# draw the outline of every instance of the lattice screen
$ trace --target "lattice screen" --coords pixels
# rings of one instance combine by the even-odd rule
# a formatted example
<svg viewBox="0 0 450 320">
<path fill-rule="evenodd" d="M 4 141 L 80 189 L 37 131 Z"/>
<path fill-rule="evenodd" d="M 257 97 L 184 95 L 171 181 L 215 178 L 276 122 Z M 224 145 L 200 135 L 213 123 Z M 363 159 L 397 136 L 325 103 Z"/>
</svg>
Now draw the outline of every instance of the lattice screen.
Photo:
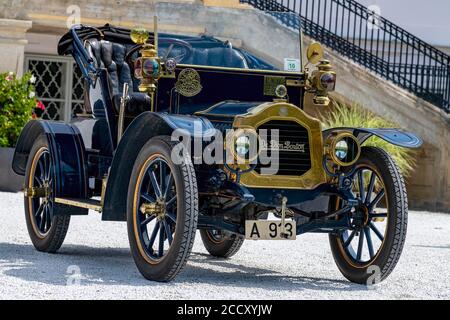
<svg viewBox="0 0 450 320">
<path fill-rule="evenodd" d="M 68 121 L 77 114 L 83 112 L 83 81 L 81 76 L 81 72 L 72 59 L 65 58 L 27 55 L 25 64 L 26 69 L 34 74 L 37 80 L 35 85 L 37 98 L 44 103 L 46 108 L 43 115 L 44 119 Z"/>
</svg>

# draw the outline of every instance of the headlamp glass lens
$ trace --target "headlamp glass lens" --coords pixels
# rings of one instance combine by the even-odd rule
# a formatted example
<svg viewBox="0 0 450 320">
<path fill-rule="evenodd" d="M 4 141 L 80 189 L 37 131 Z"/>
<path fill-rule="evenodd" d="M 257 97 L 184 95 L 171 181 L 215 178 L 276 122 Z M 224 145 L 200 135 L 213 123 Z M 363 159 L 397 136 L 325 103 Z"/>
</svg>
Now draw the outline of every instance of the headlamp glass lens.
<svg viewBox="0 0 450 320">
<path fill-rule="evenodd" d="M 237 156 L 239 156 L 241 158 L 246 158 L 248 155 L 250 148 L 250 141 L 249 137 L 244 135 L 237 138 L 235 144 L 235 149 Z"/>
<path fill-rule="evenodd" d="M 349 148 L 348 143 L 344 140 L 340 140 L 342 141 L 337 142 L 335 148 L 335 154 L 338 159 L 342 161 L 344 161 L 346 158 L 348 154 Z"/>
</svg>

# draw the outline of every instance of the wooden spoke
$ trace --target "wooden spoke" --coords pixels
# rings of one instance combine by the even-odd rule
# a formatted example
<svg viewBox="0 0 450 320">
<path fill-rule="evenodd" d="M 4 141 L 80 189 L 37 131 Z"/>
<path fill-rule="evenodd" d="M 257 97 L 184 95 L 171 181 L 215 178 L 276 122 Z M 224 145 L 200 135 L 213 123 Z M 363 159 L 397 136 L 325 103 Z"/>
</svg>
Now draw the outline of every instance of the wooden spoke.
<svg viewBox="0 0 450 320">
<path fill-rule="evenodd" d="M 150 238 L 149 240 L 148 249 L 152 251 L 153 251 L 152 248 L 155 241 L 156 237 L 158 233 L 160 222 L 158 221 L 155 225 Z"/>
<path fill-rule="evenodd" d="M 367 195 L 366 198 L 365 203 L 368 204 L 370 203 L 372 194 L 374 189 L 375 184 L 376 176 L 375 172 L 372 172 L 371 175 L 368 187 Z"/>
<path fill-rule="evenodd" d="M 360 170 L 358 173 L 358 181 L 360 197 L 361 201 L 364 202 L 365 200 L 364 180 L 363 174 L 363 170 Z"/>
<path fill-rule="evenodd" d="M 362 256 L 362 252 L 364 243 L 364 234 L 365 233 L 361 232 L 359 234 L 359 240 L 357 254 L 356 260 L 360 261 Z"/>
<path fill-rule="evenodd" d="M 152 221 L 157 217 L 153 215 L 147 218 L 142 222 L 141 223 L 141 227 L 143 228 L 145 227 Z"/>
<path fill-rule="evenodd" d="M 370 222 L 369 226 L 372 231 L 376 234 L 380 241 L 383 241 L 384 239 L 384 237 L 374 224 L 375 223 Z"/>
<path fill-rule="evenodd" d="M 158 253 L 159 257 L 162 257 L 164 254 L 164 237 L 165 235 L 164 228 L 165 230 L 164 225 L 163 223 L 159 223 L 160 227 L 159 232 L 159 248 Z"/>
<path fill-rule="evenodd" d="M 170 246 L 172 243 L 173 239 L 171 230 L 166 220 L 163 220 L 164 227 L 166 234 L 169 244 Z"/>
<path fill-rule="evenodd" d="M 156 200 L 147 193 L 141 193 L 141 198 L 142 198 L 146 201 L 150 203 L 154 203 Z"/>
<path fill-rule="evenodd" d="M 172 173 L 170 173 L 168 179 L 166 187 L 164 193 L 164 195 L 163 195 L 166 200 L 167 198 L 173 183 L 173 177 Z"/>
<path fill-rule="evenodd" d="M 368 247 L 370 258 L 371 259 L 373 258 L 375 254 L 374 253 L 373 245 L 371 237 L 370 228 L 366 227 L 365 229 L 364 227 L 364 232 Z"/>
<path fill-rule="evenodd" d="M 380 201 L 384 196 L 385 195 L 385 191 L 383 188 L 377 195 L 371 203 L 370 202 L 369 208 L 372 210 Z"/>
<path fill-rule="evenodd" d="M 156 178 L 154 171 L 150 171 L 149 174 L 151 183 L 153 187 L 155 194 L 157 197 L 161 197 L 161 190 Z"/>
<path fill-rule="evenodd" d="M 346 248 L 350 245 L 356 234 L 356 231 L 354 230 L 347 239 L 344 244 L 344 248 Z"/>
</svg>

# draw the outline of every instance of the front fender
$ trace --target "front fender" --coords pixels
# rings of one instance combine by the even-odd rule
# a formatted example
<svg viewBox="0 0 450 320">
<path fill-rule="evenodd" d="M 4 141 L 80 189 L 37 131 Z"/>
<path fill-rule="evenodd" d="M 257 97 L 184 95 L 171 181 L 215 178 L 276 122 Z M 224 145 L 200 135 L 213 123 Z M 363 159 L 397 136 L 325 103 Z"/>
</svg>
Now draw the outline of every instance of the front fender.
<svg viewBox="0 0 450 320">
<path fill-rule="evenodd" d="M 204 118 L 194 116 L 182 115 L 174 115 L 163 113 L 144 112 L 134 119 L 132 123 L 127 128 L 115 152 L 108 178 L 102 214 L 102 220 L 107 221 L 126 221 L 127 197 L 129 181 L 135 161 L 142 147 L 152 138 L 158 136 L 171 136 L 176 129 L 181 129 L 187 131 L 191 136 L 195 136 L 204 132 L 210 132 L 214 129 L 210 121 Z"/>
<path fill-rule="evenodd" d="M 403 131 L 398 129 L 388 128 L 379 128 L 375 129 L 369 128 L 354 128 L 344 127 L 340 128 L 333 128 L 323 131 L 324 141 L 331 133 L 339 131 L 345 131 L 350 132 L 357 138 L 362 146 L 371 136 L 376 136 L 394 145 L 401 147 L 414 149 L 422 146 L 423 140 L 419 137 L 412 133 Z"/>
</svg>

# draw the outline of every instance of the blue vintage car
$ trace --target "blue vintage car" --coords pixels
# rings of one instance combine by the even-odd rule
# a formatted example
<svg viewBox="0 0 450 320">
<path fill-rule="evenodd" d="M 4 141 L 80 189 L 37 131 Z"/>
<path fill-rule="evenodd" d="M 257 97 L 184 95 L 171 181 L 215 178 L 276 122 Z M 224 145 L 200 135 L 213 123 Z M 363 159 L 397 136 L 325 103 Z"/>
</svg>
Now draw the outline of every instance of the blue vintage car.
<svg viewBox="0 0 450 320">
<path fill-rule="evenodd" d="M 407 197 L 403 178 L 392 158 L 383 150 L 363 145 L 369 137 L 376 136 L 400 147 L 417 148 L 423 143 L 413 134 L 392 129 L 338 128 L 323 131 L 320 122 L 302 110 L 309 103 L 319 108 L 329 102 L 328 92 L 334 90 L 337 76 L 330 63 L 324 59 L 321 45 L 313 44 L 303 52 L 309 61 L 287 60 L 287 70 L 280 70 L 246 51 L 212 37 L 194 37 L 149 33 L 142 29 L 129 30 L 108 25 L 98 28 L 78 24 L 60 40 L 59 51 L 60 55 L 72 55 L 83 73 L 85 86 L 85 113 L 77 115 L 72 123 L 37 120 L 30 121 L 23 130 L 16 148 L 13 166 L 15 172 L 25 177 L 25 213 L 30 238 L 38 251 L 56 252 L 63 243 L 72 215 L 87 215 L 89 209 L 101 212 L 103 221 L 127 221 L 131 252 L 139 270 L 148 280 L 169 281 L 181 271 L 189 256 L 198 228 L 207 252 L 216 257 L 232 257 L 246 240 L 292 240 L 306 232 L 328 233 L 332 253 L 339 268 L 345 277 L 356 283 L 365 283 L 375 271 L 381 281 L 390 274 L 399 259 L 405 239 L 407 223 Z M 313 99 L 304 99 L 307 92 Z"/>
</svg>

